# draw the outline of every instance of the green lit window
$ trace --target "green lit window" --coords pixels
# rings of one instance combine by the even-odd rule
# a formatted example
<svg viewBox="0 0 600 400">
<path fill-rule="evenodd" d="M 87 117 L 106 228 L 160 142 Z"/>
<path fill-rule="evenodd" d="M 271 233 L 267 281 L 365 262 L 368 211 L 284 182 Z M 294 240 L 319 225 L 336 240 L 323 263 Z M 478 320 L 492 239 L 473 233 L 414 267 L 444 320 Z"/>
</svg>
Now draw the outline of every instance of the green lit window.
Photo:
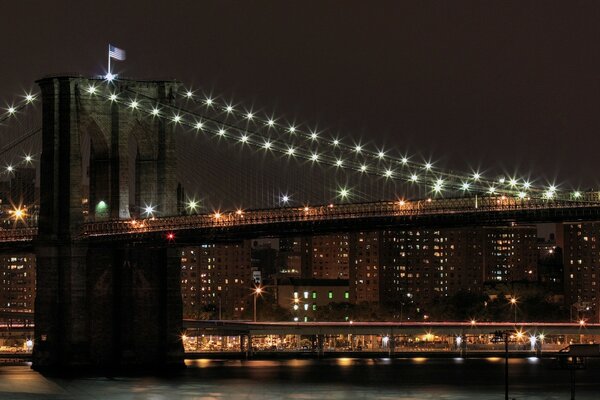
<svg viewBox="0 0 600 400">
<path fill-rule="evenodd" d="M 314 291 L 312 293 L 312 299 L 316 299 L 317 297 L 317 293 L 318 292 Z"/>
<path fill-rule="evenodd" d="M 315 311 L 317 310 L 317 305 L 315 304 L 312 305 L 312 310 Z"/>
<path fill-rule="evenodd" d="M 329 299 L 333 299 L 333 292 L 331 291 L 328 292 L 328 297 Z"/>
<path fill-rule="evenodd" d="M 344 298 L 347 299 L 349 299 L 349 293 L 347 290 L 344 294 Z"/>
</svg>

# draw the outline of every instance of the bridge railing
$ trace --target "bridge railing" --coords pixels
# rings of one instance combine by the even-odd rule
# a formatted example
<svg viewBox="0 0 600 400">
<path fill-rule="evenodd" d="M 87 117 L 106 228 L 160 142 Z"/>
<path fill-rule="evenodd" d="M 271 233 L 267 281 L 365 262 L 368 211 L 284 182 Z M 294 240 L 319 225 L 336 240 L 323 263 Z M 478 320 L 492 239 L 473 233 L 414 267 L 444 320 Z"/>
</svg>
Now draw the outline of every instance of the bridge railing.
<svg viewBox="0 0 600 400">
<path fill-rule="evenodd" d="M 311 207 L 292 207 L 244 211 L 218 212 L 207 214 L 201 214 L 133 220 L 119 220 L 88 223 L 84 225 L 83 236 L 97 236 L 113 234 L 123 234 L 188 229 L 221 228 L 291 222 L 302 222 L 351 219 L 377 217 L 413 216 L 462 213 L 473 213 L 516 210 L 536 210 L 585 207 L 596 206 L 600 207 L 600 203 L 579 202 L 558 200 L 520 199 L 498 196 L 499 197 L 435 199 L 412 201 L 380 202 L 351 204 L 323 205 Z"/>
<path fill-rule="evenodd" d="M 85 223 L 81 233 L 82 237 L 153 232 L 188 229 L 215 229 L 292 222 L 312 222 L 380 217 L 414 217 L 430 215 L 440 215 L 461 213 L 472 214 L 488 212 L 546 210 L 600 207 L 600 203 L 567 201 L 563 200 L 521 199 L 502 196 L 495 197 L 475 197 L 440 199 L 431 199 L 408 201 L 401 200 L 393 202 L 387 201 L 367 203 L 339 204 L 299 207 L 223 212 L 140 219 L 99 221 Z M 0 230 L 0 242 L 8 242 L 31 241 L 37 234 L 37 227 L 32 226 L 24 228 L 8 229 Z"/>
</svg>

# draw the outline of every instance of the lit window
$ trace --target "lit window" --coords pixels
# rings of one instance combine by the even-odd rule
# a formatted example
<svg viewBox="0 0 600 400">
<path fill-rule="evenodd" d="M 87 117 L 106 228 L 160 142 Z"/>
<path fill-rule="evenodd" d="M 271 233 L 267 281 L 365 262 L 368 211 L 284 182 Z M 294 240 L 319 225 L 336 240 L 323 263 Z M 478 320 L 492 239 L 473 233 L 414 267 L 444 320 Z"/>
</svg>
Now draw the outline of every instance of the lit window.
<svg viewBox="0 0 600 400">
<path fill-rule="evenodd" d="M 329 299 L 333 299 L 333 292 L 331 291 L 328 292 L 328 297 Z"/>
</svg>

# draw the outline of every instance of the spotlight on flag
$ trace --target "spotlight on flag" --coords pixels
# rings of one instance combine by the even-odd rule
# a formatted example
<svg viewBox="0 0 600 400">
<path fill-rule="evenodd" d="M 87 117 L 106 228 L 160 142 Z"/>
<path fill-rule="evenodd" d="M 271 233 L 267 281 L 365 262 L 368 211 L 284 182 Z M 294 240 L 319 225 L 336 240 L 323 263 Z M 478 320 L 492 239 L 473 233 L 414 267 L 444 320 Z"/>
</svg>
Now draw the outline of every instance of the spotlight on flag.
<svg viewBox="0 0 600 400">
<path fill-rule="evenodd" d="M 111 72 L 111 59 L 122 61 L 126 60 L 126 54 L 125 50 L 116 47 L 109 43 L 108 52 L 108 66 L 107 73 L 105 77 L 107 81 L 113 81 L 117 76 Z"/>
</svg>

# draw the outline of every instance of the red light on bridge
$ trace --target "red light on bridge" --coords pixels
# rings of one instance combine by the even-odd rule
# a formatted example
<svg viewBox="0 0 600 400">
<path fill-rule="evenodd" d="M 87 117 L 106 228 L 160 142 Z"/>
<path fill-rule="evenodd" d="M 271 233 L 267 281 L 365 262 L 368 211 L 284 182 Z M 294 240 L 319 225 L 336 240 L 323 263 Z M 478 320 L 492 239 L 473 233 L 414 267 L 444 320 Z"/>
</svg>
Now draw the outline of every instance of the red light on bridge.
<svg viewBox="0 0 600 400">
<path fill-rule="evenodd" d="M 175 234 L 172 232 L 168 232 L 170 233 L 167 233 L 166 237 L 168 241 L 173 241 L 175 238 Z"/>
</svg>

